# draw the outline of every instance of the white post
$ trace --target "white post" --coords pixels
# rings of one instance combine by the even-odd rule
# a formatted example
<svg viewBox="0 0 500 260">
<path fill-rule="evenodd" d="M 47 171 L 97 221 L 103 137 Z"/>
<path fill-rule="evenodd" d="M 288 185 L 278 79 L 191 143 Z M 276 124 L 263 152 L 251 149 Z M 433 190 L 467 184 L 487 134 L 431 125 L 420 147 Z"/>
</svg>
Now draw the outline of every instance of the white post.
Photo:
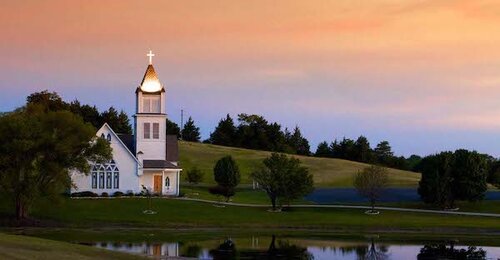
<svg viewBox="0 0 500 260">
<path fill-rule="evenodd" d="M 161 181 L 162 185 L 162 189 L 160 190 L 162 190 L 162 194 L 161 195 L 165 194 L 164 193 L 164 189 L 165 185 L 164 180 L 165 182 L 165 176 L 164 175 L 165 171 L 163 169 L 162 174 L 162 183 Z"/>
<path fill-rule="evenodd" d="M 177 181 L 176 185 L 177 183 L 176 187 L 177 186 L 176 192 L 176 196 L 179 196 L 180 192 L 180 171 L 177 171 L 176 175 L 177 173 L 176 183 Z"/>
</svg>

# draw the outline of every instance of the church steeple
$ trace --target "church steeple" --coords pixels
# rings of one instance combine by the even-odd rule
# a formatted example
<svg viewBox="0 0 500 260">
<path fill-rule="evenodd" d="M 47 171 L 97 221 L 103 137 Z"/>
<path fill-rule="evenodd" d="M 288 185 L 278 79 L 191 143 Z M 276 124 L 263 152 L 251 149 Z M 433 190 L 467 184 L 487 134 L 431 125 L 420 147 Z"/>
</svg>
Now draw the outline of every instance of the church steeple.
<svg viewBox="0 0 500 260">
<path fill-rule="evenodd" d="M 154 55 L 151 50 L 150 50 L 148 54 L 145 56 L 148 56 L 149 60 L 149 64 L 139 87 L 138 87 L 137 91 L 147 92 L 148 93 L 152 93 L 161 91 L 165 91 L 158 77 L 152 64 L 152 57 L 156 56 Z"/>
</svg>

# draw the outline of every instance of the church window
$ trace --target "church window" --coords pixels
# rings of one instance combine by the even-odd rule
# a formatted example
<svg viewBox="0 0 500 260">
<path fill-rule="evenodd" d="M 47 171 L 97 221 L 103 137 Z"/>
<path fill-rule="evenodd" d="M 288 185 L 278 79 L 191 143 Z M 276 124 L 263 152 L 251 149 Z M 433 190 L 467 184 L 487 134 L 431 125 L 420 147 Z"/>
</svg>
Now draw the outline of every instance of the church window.
<svg viewBox="0 0 500 260">
<path fill-rule="evenodd" d="M 106 163 L 102 164 L 93 164 L 91 172 L 91 185 L 93 189 L 97 189 L 99 186 L 99 189 L 105 189 L 103 188 L 109 189 L 113 188 L 118 189 L 119 187 L 119 170 L 114 160 L 111 160 Z"/>
<path fill-rule="evenodd" d="M 100 189 L 104 189 L 105 178 L 104 173 L 105 172 L 101 171 L 99 173 L 99 187 Z"/>
<path fill-rule="evenodd" d="M 113 186 L 115 189 L 119 189 L 119 173 L 118 168 L 116 168 L 114 173 Z"/>
<path fill-rule="evenodd" d="M 106 138 L 108 142 L 109 141 L 110 143 L 111 139 L 111 135 L 108 133 Z"/>
<path fill-rule="evenodd" d="M 111 171 L 107 171 L 106 174 L 106 187 L 107 189 L 111 189 L 112 187 L 112 173 Z"/>
<path fill-rule="evenodd" d="M 150 139 L 150 123 L 144 123 L 144 139 Z"/>
<path fill-rule="evenodd" d="M 144 96 L 143 101 L 143 113 L 159 113 L 161 112 L 160 97 L 161 96 Z"/>
<path fill-rule="evenodd" d="M 144 98 L 143 101 L 143 112 L 146 113 L 150 113 L 151 111 L 151 99 L 147 98 Z"/>
<path fill-rule="evenodd" d="M 153 139 L 159 139 L 159 123 L 153 123 Z"/>
<path fill-rule="evenodd" d="M 167 188 L 168 190 L 170 187 L 170 179 L 171 178 L 167 177 L 165 179 L 165 185 Z"/>
<path fill-rule="evenodd" d="M 92 176 L 91 185 L 92 189 L 97 189 L 97 172 L 95 171 L 92 172 Z"/>
<path fill-rule="evenodd" d="M 101 135 L 101 138 L 105 139 L 105 136 L 103 132 Z"/>
</svg>

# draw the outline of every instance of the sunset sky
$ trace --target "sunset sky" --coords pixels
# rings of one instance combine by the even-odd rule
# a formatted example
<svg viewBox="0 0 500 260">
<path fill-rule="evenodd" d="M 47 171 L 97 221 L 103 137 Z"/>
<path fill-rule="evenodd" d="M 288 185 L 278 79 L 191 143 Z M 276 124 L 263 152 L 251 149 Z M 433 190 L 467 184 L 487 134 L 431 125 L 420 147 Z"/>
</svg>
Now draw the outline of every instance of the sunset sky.
<svg viewBox="0 0 500 260">
<path fill-rule="evenodd" d="M 127 1 L 2 1 L 0 8 L 0 111 L 9 111 L 24 104 L 26 96 L 33 92 L 46 89 L 57 92 L 66 100 L 78 99 L 83 103 L 96 104 L 101 110 L 113 106 L 132 115 L 134 108 L 135 89 L 139 84 L 148 63 L 146 53 L 151 49 L 157 56 L 152 60 L 160 79 L 167 89 L 167 108 L 170 119 L 179 123 L 181 108 L 198 123 L 205 139 L 225 114 L 251 113 L 259 114 L 290 128 L 298 125 L 309 140 L 314 152 L 319 141 L 345 137 L 356 138 L 363 133 L 373 145 L 382 140 L 388 140 L 397 155 L 426 154 L 463 147 L 500 156 L 500 1 L 403 1 L 399 0 L 349 1 Z"/>
</svg>

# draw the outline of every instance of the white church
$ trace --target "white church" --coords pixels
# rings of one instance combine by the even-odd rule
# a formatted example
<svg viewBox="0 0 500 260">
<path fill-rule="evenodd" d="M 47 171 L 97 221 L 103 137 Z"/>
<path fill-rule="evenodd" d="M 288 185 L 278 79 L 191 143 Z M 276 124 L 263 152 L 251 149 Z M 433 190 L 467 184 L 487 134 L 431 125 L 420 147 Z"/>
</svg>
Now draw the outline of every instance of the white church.
<svg viewBox="0 0 500 260">
<path fill-rule="evenodd" d="M 165 105 L 166 101 L 165 89 L 159 80 L 152 64 L 153 53 L 149 51 L 149 63 L 141 83 L 136 90 L 136 112 L 134 116 L 134 135 L 115 133 L 109 125 L 105 124 L 97 131 L 96 135 L 108 140 L 113 151 L 113 159 L 107 163 L 92 165 L 91 171 L 89 175 L 74 172 L 71 176 L 74 186 L 70 192 L 90 191 L 100 195 L 105 192 L 110 195 L 118 191 L 125 193 L 140 193 L 144 187 L 157 194 L 169 196 L 178 196 L 181 169 L 178 164 L 178 144 L 176 135 L 166 135 L 166 121 L 167 117 Z"/>
</svg>

